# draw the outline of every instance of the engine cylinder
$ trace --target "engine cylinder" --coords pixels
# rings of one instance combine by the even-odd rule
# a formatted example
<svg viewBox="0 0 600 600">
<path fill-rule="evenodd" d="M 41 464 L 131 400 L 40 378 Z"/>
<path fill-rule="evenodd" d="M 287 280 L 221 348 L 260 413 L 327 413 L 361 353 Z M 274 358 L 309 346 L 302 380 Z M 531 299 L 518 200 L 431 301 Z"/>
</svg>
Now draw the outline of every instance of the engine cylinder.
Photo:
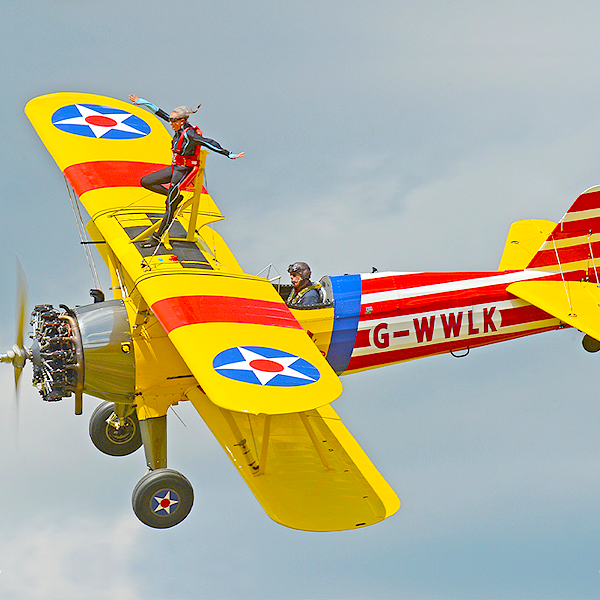
<svg viewBox="0 0 600 600">
<path fill-rule="evenodd" d="M 135 394 L 135 360 L 130 327 L 126 309 L 122 300 L 117 299 L 88 305 L 71 310 L 63 306 L 61 312 L 49 305 L 37 306 L 32 314 L 32 324 L 34 328 L 34 341 L 31 351 L 34 368 L 33 382 L 39 390 L 44 400 L 59 400 L 74 393 L 80 397 L 82 392 L 111 402 L 131 404 Z"/>
</svg>

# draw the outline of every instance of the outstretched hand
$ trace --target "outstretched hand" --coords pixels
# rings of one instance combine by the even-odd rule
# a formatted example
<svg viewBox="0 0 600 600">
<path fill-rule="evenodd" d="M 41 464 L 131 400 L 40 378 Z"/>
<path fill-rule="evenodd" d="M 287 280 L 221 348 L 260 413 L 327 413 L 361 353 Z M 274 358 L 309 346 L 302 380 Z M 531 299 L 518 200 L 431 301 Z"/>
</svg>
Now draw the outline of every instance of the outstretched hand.
<svg viewBox="0 0 600 600">
<path fill-rule="evenodd" d="M 129 97 L 130 101 L 136 105 L 139 98 L 138 96 L 134 94 L 130 94 Z"/>
<path fill-rule="evenodd" d="M 244 156 L 244 152 L 240 152 L 242 153 L 235 154 L 231 153 L 230 152 L 228 157 L 231 159 L 236 159 L 241 157 Z"/>
</svg>

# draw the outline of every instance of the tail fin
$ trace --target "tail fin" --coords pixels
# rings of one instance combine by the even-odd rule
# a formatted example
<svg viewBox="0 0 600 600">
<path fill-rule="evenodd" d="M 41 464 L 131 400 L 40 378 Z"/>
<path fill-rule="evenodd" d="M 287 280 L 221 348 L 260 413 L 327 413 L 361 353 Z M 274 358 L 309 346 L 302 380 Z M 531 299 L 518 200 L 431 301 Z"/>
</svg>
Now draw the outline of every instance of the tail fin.
<svg viewBox="0 0 600 600">
<path fill-rule="evenodd" d="M 544 242 L 526 268 L 547 271 L 560 271 L 564 272 L 582 270 L 586 271 L 590 281 L 598 282 L 597 274 L 600 269 L 600 185 L 587 190 L 578 197 Z"/>
<path fill-rule="evenodd" d="M 498 268 L 499 271 L 514 270 L 524 270 L 530 263 L 540 247 L 554 229 L 557 223 L 542 220 L 527 219 L 515 222 L 511 226 L 506 241 L 500 264 Z"/>
</svg>

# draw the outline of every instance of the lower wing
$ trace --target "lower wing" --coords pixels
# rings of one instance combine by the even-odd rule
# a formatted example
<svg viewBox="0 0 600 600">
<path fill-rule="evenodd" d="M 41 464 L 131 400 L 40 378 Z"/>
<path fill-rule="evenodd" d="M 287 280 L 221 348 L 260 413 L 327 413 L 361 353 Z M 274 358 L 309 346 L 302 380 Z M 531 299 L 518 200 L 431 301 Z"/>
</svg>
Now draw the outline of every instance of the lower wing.
<svg viewBox="0 0 600 600">
<path fill-rule="evenodd" d="M 331 531 L 352 529 L 377 523 L 396 512 L 400 505 L 400 500 L 345 427 L 333 409 L 328 406 L 305 412 L 280 415 L 253 415 L 230 411 L 216 406 L 199 388 L 194 388 L 187 395 L 269 516 L 275 521 L 290 528 L 312 531 Z"/>
</svg>

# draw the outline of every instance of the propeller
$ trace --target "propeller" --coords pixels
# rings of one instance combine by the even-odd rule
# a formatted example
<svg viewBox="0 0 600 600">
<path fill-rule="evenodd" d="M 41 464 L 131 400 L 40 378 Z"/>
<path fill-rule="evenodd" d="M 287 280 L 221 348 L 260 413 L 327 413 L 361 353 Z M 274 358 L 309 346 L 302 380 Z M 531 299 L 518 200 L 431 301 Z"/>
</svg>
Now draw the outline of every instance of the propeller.
<svg viewBox="0 0 600 600">
<path fill-rule="evenodd" d="M 0 355 L 0 362 L 11 363 L 14 369 L 15 389 L 18 389 L 18 383 L 27 359 L 31 357 L 31 351 L 23 346 L 27 303 L 28 287 L 27 281 L 22 264 L 17 256 L 17 274 L 18 282 L 17 305 L 17 330 L 16 343 L 5 353 Z"/>
</svg>

